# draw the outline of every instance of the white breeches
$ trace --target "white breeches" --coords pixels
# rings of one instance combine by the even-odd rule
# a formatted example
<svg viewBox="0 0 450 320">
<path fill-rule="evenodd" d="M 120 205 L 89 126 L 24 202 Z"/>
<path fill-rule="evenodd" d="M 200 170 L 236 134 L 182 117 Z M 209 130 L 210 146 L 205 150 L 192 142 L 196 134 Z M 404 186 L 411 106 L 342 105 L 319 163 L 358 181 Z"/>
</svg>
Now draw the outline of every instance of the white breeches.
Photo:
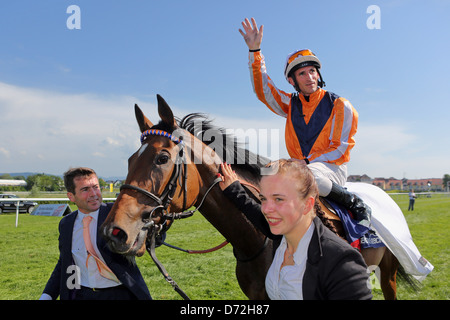
<svg viewBox="0 0 450 320">
<path fill-rule="evenodd" d="M 332 164 L 321 162 L 314 162 L 307 165 L 315 177 L 318 187 L 320 196 L 325 197 L 330 193 L 332 186 L 332 181 L 339 185 L 343 187 L 346 182 L 347 178 L 347 168 L 346 164 L 341 165 L 339 166 Z"/>
</svg>

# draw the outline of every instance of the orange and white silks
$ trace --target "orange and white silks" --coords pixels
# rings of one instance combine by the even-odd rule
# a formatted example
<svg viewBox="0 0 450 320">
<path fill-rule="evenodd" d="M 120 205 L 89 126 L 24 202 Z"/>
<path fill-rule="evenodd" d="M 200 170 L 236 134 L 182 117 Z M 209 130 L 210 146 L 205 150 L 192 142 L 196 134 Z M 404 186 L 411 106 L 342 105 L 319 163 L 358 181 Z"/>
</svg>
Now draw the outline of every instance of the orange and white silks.
<svg viewBox="0 0 450 320">
<path fill-rule="evenodd" d="M 310 162 L 324 162 L 341 165 L 350 161 L 350 152 L 355 144 L 354 136 L 357 130 L 358 114 L 348 100 L 320 88 L 310 96 L 307 102 L 302 94 L 287 93 L 277 88 L 267 73 L 263 55 L 259 52 L 250 52 L 249 59 L 249 64 L 253 88 L 259 100 L 265 104 L 270 110 L 286 119 L 285 139 L 288 152 L 291 158 L 306 159 Z"/>
</svg>

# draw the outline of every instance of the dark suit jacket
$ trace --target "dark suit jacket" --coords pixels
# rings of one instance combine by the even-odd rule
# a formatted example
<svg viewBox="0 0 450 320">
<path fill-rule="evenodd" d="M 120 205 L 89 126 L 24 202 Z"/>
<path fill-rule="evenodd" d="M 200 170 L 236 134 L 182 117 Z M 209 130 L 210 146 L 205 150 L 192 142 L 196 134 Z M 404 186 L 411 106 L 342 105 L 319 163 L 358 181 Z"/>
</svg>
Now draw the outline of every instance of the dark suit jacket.
<svg viewBox="0 0 450 320">
<path fill-rule="evenodd" d="M 67 285 L 67 281 L 71 276 L 73 277 L 74 272 L 68 272 L 68 268 L 75 264 L 71 253 L 73 228 L 75 220 L 78 214 L 78 210 L 66 216 L 60 221 L 59 228 L 59 246 L 60 256 L 56 266 L 43 292 L 50 295 L 55 300 L 59 295 L 61 300 L 71 300 L 75 295 L 75 289 L 69 289 Z M 99 230 L 97 231 L 97 246 L 105 262 L 121 282 L 126 287 L 135 295 L 137 299 L 151 299 L 150 293 L 142 276 L 136 264 L 131 262 L 123 256 L 110 251 Z M 106 204 L 102 203 L 99 211 L 97 228 L 99 229 L 105 220 L 112 206 L 110 203 Z M 73 281 L 68 282 L 73 283 Z"/>
<path fill-rule="evenodd" d="M 313 221 L 315 229 L 308 248 L 306 269 L 303 278 L 303 298 L 306 300 L 368 300 L 372 298 L 371 291 L 368 286 L 368 278 L 367 267 L 360 253 L 346 242 L 323 225 L 319 218 L 315 217 Z M 274 251 L 279 246 L 282 236 L 272 234 L 268 225 L 261 212 L 261 205 L 249 197 L 239 182 L 235 182 L 224 190 L 224 194 L 242 211 L 251 222 L 267 236 L 273 240 Z"/>
</svg>

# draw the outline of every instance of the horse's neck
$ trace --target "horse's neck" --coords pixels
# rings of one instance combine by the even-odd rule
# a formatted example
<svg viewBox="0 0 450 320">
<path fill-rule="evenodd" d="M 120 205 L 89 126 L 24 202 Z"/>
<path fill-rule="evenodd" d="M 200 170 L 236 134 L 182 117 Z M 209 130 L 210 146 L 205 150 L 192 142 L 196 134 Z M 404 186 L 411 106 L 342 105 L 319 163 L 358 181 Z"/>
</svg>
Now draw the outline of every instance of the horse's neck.
<svg viewBox="0 0 450 320">
<path fill-rule="evenodd" d="M 225 196 L 219 187 L 216 185 L 206 197 L 200 211 L 205 218 L 232 244 L 235 249 L 244 253 L 253 254 L 255 246 L 260 246 L 263 236 Z M 196 168 L 200 177 L 202 177 L 202 185 L 196 205 L 198 205 L 201 200 L 205 195 L 207 191 L 212 184 L 218 170 L 218 166 L 221 162 L 216 153 L 210 148 L 204 144 L 199 145 L 194 143 L 190 145 L 191 152 L 191 157 L 199 163 Z"/>
<path fill-rule="evenodd" d="M 245 217 L 226 197 L 217 185 L 207 196 L 200 210 L 201 214 L 232 244 L 235 249 L 249 255 L 254 254 L 255 248 L 261 246 L 261 242 L 264 237 Z M 203 188 L 205 191 L 208 187 L 207 183 Z M 202 191 L 200 196 L 204 197 L 204 191 Z"/>
</svg>

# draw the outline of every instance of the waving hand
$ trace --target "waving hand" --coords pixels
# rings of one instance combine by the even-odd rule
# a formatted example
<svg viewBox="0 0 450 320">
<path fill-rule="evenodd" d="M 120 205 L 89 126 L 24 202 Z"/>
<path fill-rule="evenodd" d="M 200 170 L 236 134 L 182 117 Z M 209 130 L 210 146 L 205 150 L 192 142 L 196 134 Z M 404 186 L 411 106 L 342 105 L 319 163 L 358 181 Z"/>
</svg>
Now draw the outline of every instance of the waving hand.
<svg viewBox="0 0 450 320">
<path fill-rule="evenodd" d="M 244 30 L 243 32 L 240 28 L 239 31 L 243 37 L 246 43 L 249 48 L 249 50 L 255 50 L 260 49 L 263 35 L 263 26 L 262 24 L 258 30 L 258 28 L 256 22 L 254 18 L 251 18 L 251 22 L 246 18 L 242 23 Z"/>
</svg>

